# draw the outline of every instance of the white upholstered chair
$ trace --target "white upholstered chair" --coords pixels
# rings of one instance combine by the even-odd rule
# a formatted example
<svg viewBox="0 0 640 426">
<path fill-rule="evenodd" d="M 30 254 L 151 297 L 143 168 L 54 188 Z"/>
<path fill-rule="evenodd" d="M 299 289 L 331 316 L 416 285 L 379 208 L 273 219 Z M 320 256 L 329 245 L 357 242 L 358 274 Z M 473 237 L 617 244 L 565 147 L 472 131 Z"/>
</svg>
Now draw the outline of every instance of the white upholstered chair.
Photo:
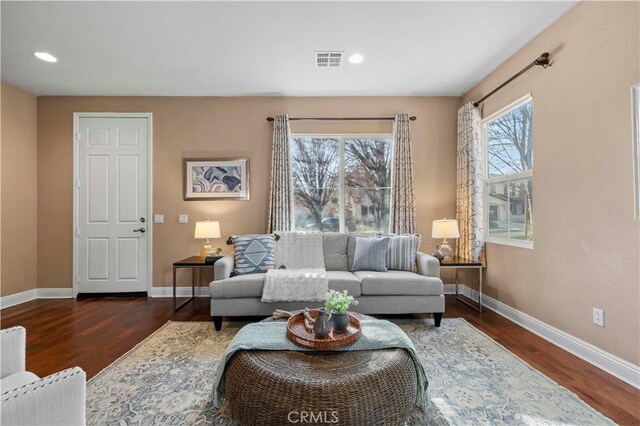
<svg viewBox="0 0 640 426">
<path fill-rule="evenodd" d="M 25 365 L 26 337 L 26 330 L 22 327 L 14 327 L 0 331 L 0 424 L 4 426 L 15 425 L 85 425 L 86 373 L 78 367 L 71 368 L 48 376 L 41 379 L 33 373 L 26 371 Z"/>
</svg>

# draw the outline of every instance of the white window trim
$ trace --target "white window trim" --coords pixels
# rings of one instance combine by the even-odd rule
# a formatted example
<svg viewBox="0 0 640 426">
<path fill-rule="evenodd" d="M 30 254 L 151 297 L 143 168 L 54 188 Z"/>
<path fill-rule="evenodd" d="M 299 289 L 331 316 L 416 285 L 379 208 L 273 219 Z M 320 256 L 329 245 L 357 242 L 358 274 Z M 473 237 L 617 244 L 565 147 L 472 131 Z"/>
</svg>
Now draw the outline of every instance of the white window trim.
<svg viewBox="0 0 640 426">
<path fill-rule="evenodd" d="M 368 134 L 354 133 L 290 133 L 290 139 L 305 137 L 310 138 L 335 138 L 339 140 L 339 201 L 340 205 L 339 214 L 339 233 L 346 233 L 345 207 L 345 194 L 346 190 L 344 176 L 344 160 L 345 156 L 344 149 L 344 139 L 348 138 L 371 139 L 386 138 L 390 139 L 393 145 L 393 134 L 391 133 Z M 393 163 L 393 146 L 391 162 Z"/>
<path fill-rule="evenodd" d="M 488 235 L 485 239 L 485 243 L 497 244 L 502 245 L 528 249 L 534 249 L 534 241 L 526 241 L 511 239 L 496 237 L 488 237 Z"/>
<path fill-rule="evenodd" d="M 487 117 L 481 120 L 483 136 L 484 150 L 485 181 L 484 185 L 485 221 L 488 222 L 489 213 L 488 193 L 486 189 L 489 185 L 502 182 L 522 179 L 527 178 L 533 178 L 533 169 L 519 173 L 489 177 L 487 139 L 486 134 L 487 124 L 505 113 L 533 100 L 531 92 L 527 94 L 495 112 Z M 489 243 L 528 249 L 534 249 L 534 241 L 525 241 L 513 239 L 490 236 L 488 223 L 485 223 L 485 243 Z"/>
</svg>

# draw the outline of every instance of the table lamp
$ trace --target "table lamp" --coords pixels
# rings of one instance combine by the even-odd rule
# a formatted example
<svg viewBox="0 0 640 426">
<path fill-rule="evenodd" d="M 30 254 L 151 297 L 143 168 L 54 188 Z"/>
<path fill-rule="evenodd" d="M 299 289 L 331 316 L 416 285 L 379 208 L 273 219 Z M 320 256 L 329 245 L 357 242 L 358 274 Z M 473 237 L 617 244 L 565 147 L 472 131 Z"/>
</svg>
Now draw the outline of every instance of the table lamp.
<svg viewBox="0 0 640 426">
<path fill-rule="evenodd" d="M 457 220 L 449 220 L 445 218 L 441 220 L 434 220 L 432 228 L 432 238 L 443 238 L 443 241 L 439 249 L 443 256 L 444 260 L 452 260 L 453 256 L 453 250 L 447 241 L 447 238 L 459 238 L 460 236 L 458 228 Z"/>
<path fill-rule="evenodd" d="M 219 222 L 217 221 L 209 221 L 208 219 L 205 221 L 198 221 L 196 222 L 194 238 L 201 239 L 206 239 L 206 243 L 202 247 L 200 251 L 200 257 L 204 260 L 209 254 L 212 249 L 209 238 L 220 238 L 221 236 Z"/>
</svg>

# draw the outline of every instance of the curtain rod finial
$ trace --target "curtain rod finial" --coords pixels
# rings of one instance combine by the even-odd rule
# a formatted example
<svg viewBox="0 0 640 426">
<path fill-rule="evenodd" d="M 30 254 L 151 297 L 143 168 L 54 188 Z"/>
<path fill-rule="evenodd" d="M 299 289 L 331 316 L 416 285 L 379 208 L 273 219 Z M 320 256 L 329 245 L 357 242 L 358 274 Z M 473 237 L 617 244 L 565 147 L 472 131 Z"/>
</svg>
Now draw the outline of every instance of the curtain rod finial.
<svg viewBox="0 0 640 426">
<path fill-rule="evenodd" d="M 273 122 L 274 121 L 274 117 L 268 117 L 265 119 L 269 122 Z"/>
</svg>

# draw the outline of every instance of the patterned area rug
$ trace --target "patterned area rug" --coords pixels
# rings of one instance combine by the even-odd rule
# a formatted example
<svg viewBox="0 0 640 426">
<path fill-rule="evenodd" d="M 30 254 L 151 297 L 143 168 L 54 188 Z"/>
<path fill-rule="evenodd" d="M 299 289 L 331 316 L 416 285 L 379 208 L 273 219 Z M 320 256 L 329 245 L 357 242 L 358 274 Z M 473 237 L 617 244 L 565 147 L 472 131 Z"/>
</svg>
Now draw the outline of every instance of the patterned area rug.
<svg viewBox="0 0 640 426">
<path fill-rule="evenodd" d="M 462 319 L 444 319 L 440 328 L 434 327 L 430 319 L 394 320 L 412 339 L 424 364 L 429 382 L 430 407 L 421 423 L 433 425 L 601 425 L 614 423 L 583 402 L 574 394 L 531 367 Z M 225 323 L 222 332 L 215 332 L 210 322 L 169 322 L 160 329 L 89 381 L 87 385 L 87 420 L 89 425 L 231 425 L 230 419 L 217 415 L 211 407 L 212 374 L 234 334 L 246 323 L 235 322 Z M 408 424 L 417 424 L 414 419 Z"/>
</svg>

